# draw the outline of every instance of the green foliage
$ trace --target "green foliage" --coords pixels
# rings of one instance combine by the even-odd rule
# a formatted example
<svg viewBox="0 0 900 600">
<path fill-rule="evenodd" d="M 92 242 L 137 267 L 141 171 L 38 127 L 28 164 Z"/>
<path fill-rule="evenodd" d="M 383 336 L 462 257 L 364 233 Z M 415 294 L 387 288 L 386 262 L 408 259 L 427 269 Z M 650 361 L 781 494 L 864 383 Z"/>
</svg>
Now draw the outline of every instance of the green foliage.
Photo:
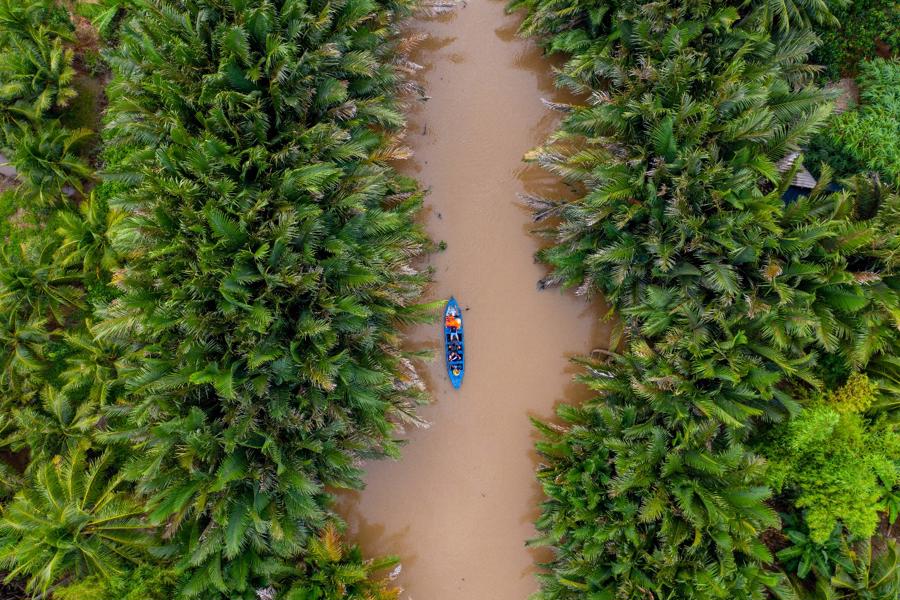
<svg viewBox="0 0 900 600">
<path fill-rule="evenodd" d="M 867 382 L 856 379 L 843 388 L 827 396 L 821 404 L 815 404 L 773 432 L 773 437 L 761 449 L 772 462 L 772 473 L 777 490 L 784 490 L 795 496 L 794 505 L 802 510 L 813 542 L 823 544 L 830 538 L 838 523 L 843 524 L 851 535 L 860 538 L 872 537 L 878 524 L 882 496 L 900 482 L 900 438 L 897 427 L 881 419 L 871 422 L 861 412 L 870 405 L 875 391 Z"/>
<path fill-rule="evenodd" d="M 80 203 L 77 213 L 70 211 L 60 211 L 56 217 L 58 224 L 56 232 L 60 237 L 62 244 L 57 251 L 61 264 L 67 267 L 73 265 L 79 266 L 86 275 L 90 275 L 100 281 L 108 279 L 109 275 L 118 265 L 118 257 L 111 246 L 108 233 L 122 218 L 122 212 L 109 208 L 104 198 L 93 195 Z"/>
<path fill-rule="evenodd" d="M 77 7 L 79 14 L 89 18 L 98 32 L 104 39 L 113 41 L 117 39 L 120 28 L 129 10 L 134 10 L 142 0 L 92 0 L 88 2 L 79 2 Z"/>
<path fill-rule="evenodd" d="M 791 514 L 784 515 L 784 526 L 783 533 L 791 544 L 777 553 L 777 558 L 780 564 L 787 570 L 795 574 L 801 580 L 807 578 L 811 573 L 818 577 L 827 579 L 831 577 L 834 571 L 836 563 L 841 560 L 841 551 L 843 547 L 842 526 L 838 524 L 824 542 L 813 540 L 808 529 L 802 521 L 798 522 Z"/>
<path fill-rule="evenodd" d="M 69 451 L 84 450 L 91 447 L 93 434 L 100 420 L 96 404 L 89 402 L 74 403 L 68 394 L 48 385 L 41 391 L 41 406 L 26 406 L 12 409 L 11 414 L 15 424 L 15 430 L 3 442 L 15 451 L 26 450 L 30 452 L 31 464 L 39 467 L 53 460 L 55 456 L 64 455 Z"/>
<path fill-rule="evenodd" d="M 835 575 L 818 574 L 812 581 L 806 582 L 793 578 L 791 580 L 793 594 L 784 596 L 801 600 L 891 600 L 897 598 L 900 591 L 900 559 L 896 540 L 888 539 L 881 543 L 875 544 L 870 540 L 864 540 L 856 543 L 842 542 L 836 559 L 837 565 Z"/>
<path fill-rule="evenodd" d="M 87 72 L 80 73 L 74 81 L 73 85 L 77 93 L 76 97 L 68 107 L 60 115 L 60 121 L 67 127 L 74 130 L 87 129 L 97 133 L 101 129 L 104 109 L 105 79 L 109 73 L 105 63 L 99 64 L 89 61 L 97 61 L 96 51 L 89 49 L 84 49 L 76 56 L 80 69 Z M 93 151 L 97 141 L 95 136 L 91 150 Z"/>
<path fill-rule="evenodd" d="M 293 583 L 284 594 L 285 600 L 398 600 L 401 589 L 392 586 L 387 578 L 376 574 L 397 564 L 396 558 L 391 557 L 370 561 L 364 560 L 358 547 L 348 547 L 341 539 L 339 534 L 333 524 L 329 524 L 310 543 L 302 565 L 298 569 Z"/>
<path fill-rule="evenodd" d="M 304 551 L 312 534 L 327 522 L 329 497 L 324 488 L 360 485 L 359 458 L 399 453 L 391 434 L 397 421 L 410 420 L 422 394 L 399 347 L 397 325 L 426 318 L 427 310 L 414 304 L 427 278 L 409 266 L 428 241 L 413 221 L 423 194 L 387 163 L 403 153 L 395 134 L 404 123 L 396 99 L 406 81 L 396 65 L 396 19 L 408 12 L 407 2 L 342 1 L 337 3 L 280 1 L 226 6 L 206 1 L 135 7 L 119 31 L 120 46 L 107 57 L 116 74 L 109 90 L 107 181 L 77 214 L 61 213 L 57 232 L 63 240 L 55 259 L 102 281 L 109 275 L 116 292 L 89 329 L 95 343 L 121 353 L 112 363 L 113 382 L 91 388 L 112 419 L 100 442 L 132 445 L 125 471 L 147 501 L 148 522 L 166 533 L 159 554 L 187 573 L 180 590 L 187 596 L 249 598 Z M 110 371 L 84 361 L 91 380 L 107 381 Z"/>
<path fill-rule="evenodd" d="M 123 573 L 105 579 L 95 575 L 54 589 L 52 597 L 56 600 L 171 600 L 175 597 L 178 574 L 157 564 L 142 564 Z"/>
<path fill-rule="evenodd" d="M 865 164 L 856 158 L 845 148 L 841 142 L 834 139 L 827 127 L 824 132 L 819 133 L 812 137 L 809 143 L 804 149 L 804 164 L 815 178 L 820 178 L 823 172 L 823 166 L 831 172 L 839 179 L 853 176 L 866 170 Z"/>
<path fill-rule="evenodd" d="M 3 392 L 2 410 L 12 430 L 6 432 L 2 444 L 16 451 L 29 449 L 33 459 L 38 461 L 62 452 L 62 448 L 70 444 L 90 446 L 100 417 L 98 409 L 116 392 L 114 361 L 120 357 L 122 350 L 92 339 L 85 329 L 91 308 L 88 301 L 97 297 L 98 292 L 84 289 L 89 285 L 105 289 L 104 278 L 98 274 L 98 257 L 115 260 L 103 236 L 103 220 L 110 217 L 91 201 L 85 201 L 78 212 L 17 208 L 7 223 L 16 241 L 0 250 L 0 386 Z"/>
<path fill-rule="evenodd" d="M 900 59 L 889 60 L 876 59 L 860 64 L 860 74 L 858 80 L 861 98 L 859 109 L 846 111 L 833 119 L 833 125 L 829 130 L 832 141 L 848 154 L 868 168 L 879 172 L 895 184 L 900 183 L 900 138 L 897 134 L 900 129 Z"/>
<path fill-rule="evenodd" d="M 272 586 L 253 590 L 251 598 L 284 598 L 288 600 L 397 600 L 400 590 L 392 586 L 383 572 L 397 564 L 394 558 L 364 560 L 358 547 L 347 545 L 342 539 L 334 523 L 328 525 L 312 538 L 302 561 L 297 564 L 281 568 Z M 154 564 L 145 563 L 132 570 L 107 578 L 92 576 L 53 590 L 54 600 L 170 600 L 176 596 L 181 573 Z"/>
<path fill-rule="evenodd" d="M 843 554 L 847 567 L 839 566 L 831 582 L 836 591 L 832 598 L 843 600 L 892 600 L 900 596 L 900 549 L 896 540 L 887 539 L 881 548 L 876 547 L 870 540 L 865 540 L 854 545 L 845 546 Z"/>
<path fill-rule="evenodd" d="M 79 279 L 53 260 L 53 255 L 56 249 L 53 239 L 35 235 L 27 243 L 17 247 L 8 247 L 0 250 L 0 302 L 6 310 L 5 318 L 10 319 L 19 314 L 31 319 L 52 317 L 59 323 L 65 322 L 67 308 L 78 305 L 80 293 L 78 286 Z"/>
<path fill-rule="evenodd" d="M 0 5 L 0 72 L 4 73 L 0 87 L 0 150 L 17 170 L 20 178 L 26 182 L 24 190 L 26 196 L 48 205 L 61 202 L 63 191 L 69 188 L 80 192 L 93 173 L 84 158 L 87 140 L 92 138 L 97 104 L 94 97 L 80 95 L 78 89 L 89 87 L 85 78 L 78 78 L 75 68 L 74 27 L 65 6 L 54 0 L 1 0 Z"/>
<path fill-rule="evenodd" d="M 771 554 L 754 532 L 778 524 L 776 512 L 762 503 L 771 493 L 760 483 L 766 464 L 719 432 L 719 424 L 712 414 L 719 389 L 688 395 L 692 383 L 656 373 L 653 360 L 631 357 L 591 369 L 582 379 L 599 396 L 579 408 L 564 406 L 557 412 L 565 427 L 536 423 L 545 438 L 537 446 L 543 460 L 537 473 L 546 497 L 537 525 L 542 537 L 533 542 L 558 548 L 551 572 L 541 575 L 541 598 L 575 598 L 593 595 L 599 598 L 639 598 L 643 597 L 716 598 L 731 592 L 735 598 L 762 597 L 764 589 L 778 585 L 778 578 L 756 567 L 759 562 L 771 562 Z M 692 410 L 706 412 L 703 418 L 692 417 Z"/>
<path fill-rule="evenodd" d="M 825 404 L 838 413 L 843 414 L 848 413 L 863 414 L 871 407 L 877 390 L 875 385 L 871 382 L 867 376 L 861 373 L 852 373 L 844 385 L 828 393 L 824 400 Z"/>
<path fill-rule="evenodd" d="M 0 190 L 0 238 L 4 245 L 13 246 L 19 245 L 29 237 L 29 232 L 38 226 L 33 213 L 22 208 L 25 201 L 22 194 L 16 189 Z"/>
<path fill-rule="evenodd" d="M 137 520 L 144 512 L 143 504 L 132 497 L 116 475 L 118 456 L 112 451 L 91 464 L 84 455 L 97 456 L 97 435 L 113 420 L 99 411 L 105 402 L 117 393 L 115 363 L 122 350 L 92 339 L 86 330 L 90 308 L 85 302 L 85 284 L 103 285 L 94 270 L 97 248 L 106 248 L 101 227 L 96 227 L 96 240 L 86 233 L 97 223 L 94 213 L 107 217 L 91 202 L 83 203 L 79 212 L 57 211 L 22 200 L 31 194 L 27 180 L 20 191 L 6 194 L 10 202 L 4 225 L 11 242 L 0 251 L 0 384 L 3 393 L 0 409 L 3 433 L 0 445 L 5 455 L 24 458 L 21 465 L 3 466 L 0 481 L 4 494 L 16 492 L 0 519 L 0 554 L 12 577 L 28 577 L 30 591 L 37 593 L 60 582 L 95 572 L 106 578 L 117 569 L 130 569 L 121 563 L 137 559 L 137 551 L 152 540 L 150 526 Z"/>
<path fill-rule="evenodd" d="M 620 337 L 612 341 L 625 352 L 602 363 L 588 362 L 582 381 L 598 394 L 582 407 L 561 409 L 562 428 L 542 424 L 540 481 L 546 494 L 535 543 L 554 547 L 554 556 L 542 578 L 541 600 L 580 598 L 758 598 L 789 593 L 786 579 L 766 568 L 775 559 L 758 536 L 779 521 L 767 503 L 767 464 L 747 444 L 769 425 L 798 414 L 820 425 L 795 432 L 799 447 L 825 432 L 836 433 L 839 419 L 857 420 L 846 443 L 859 453 L 858 442 L 893 442 L 896 432 L 881 424 L 870 432 L 860 414 L 800 412 L 832 377 L 819 364 L 836 364 L 872 375 L 871 409 L 885 410 L 894 398 L 900 300 L 896 270 L 898 197 L 876 183 L 857 178 L 841 194 L 827 194 L 828 170 L 815 191 L 786 206 L 781 198 L 795 172 L 780 174 L 774 164 L 822 129 L 832 106 L 811 81 L 816 70 L 805 62 L 816 41 L 810 25 L 834 23 L 825 3 L 648 3 L 625 0 L 607 3 L 524 0 L 511 6 L 527 9 L 522 32 L 539 36 L 546 49 L 568 54 L 557 83 L 589 97 L 588 105 L 558 105 L 565 114 L 560 130 L 527 157 L 586 191 L 573 201 L 531 197 L 538 219 L 557 218 L 545 232 L 553 244 L 538 254 L 553 270 L 544 283 L 576 287 L 584 294 L 602 293 L 621 316 Z M 882 492 L 892 479 L 883 460 L 864 475 Z M 853 509 L 875 515 L 880 494 Z M 851 408 L 860 402 L 852 394 L 842 401 Z"/>
<path fill-rule="evenodd" d="M 110 471 L 110 456 L 106 454 L 90 462 L 81 450 L 75 450 L 40 466 L 32 480 L 4 509 L 0 525 L 0 564 L 9 569 L 8 580 L 20 575 L 28 577 L 28 591 L 44 594 L 52 584 L 67 576 L 82 576 L 94 574 L 104 577 L 123 572 L 127 563 L 136 561 L 148 540 L 144 532 L 147 526 L 138 519 L 142 512 L 141 505 L 119 490 L 122 478 Z"/>
<path fill-rule="evenodd" d="M 0 122 L 5 128 L 8 119 L 16 120 L 21 115 L 37 118 L 46 113 L 65 108 L 77 94 L 72 85 L 76 73 L 72 65 L 75 52 L 65 44 L 72 39 L 72 27 L 65 8 L 53 0 L 1 0 L 0 5 L 0 72 L 4 73 L 0 90 Z"/>
<path fill-rule="evenodd" d="M 89 129 L 70 130 L 61 125 L 56 119 L 19 126 L 17 130 L 8 132 L 7 138 L 14 149 L 10 161 L 41 203 L 54 204 L 60 200 L 67 185 L 81 191 L 83 181 L 91 178 L 92 170 L 78 154 L 79 146 L 94 135 Z"/>
<path fill-rule="evenodd" d="M 844 74 L 856 74 L 859 63 L 876 57 L 886 50 L 896 55 L 900 52 L 900 28 L 897 24 L 900 20 L 900 5 L 894 0 L 854 0 L 834 3 L 832 10 L 839 24 L 815 28 L 822 42 L 813 55 L 813 60 L 825 67 L 824 74 L 833 80 Z"/>
<path fill-rule="evenodd" d="M 256 2 L 106 3 L 79 9 L 122 45 L 108 56 L 116 71 L 103 153 L 104 180 L 87 198 L 80 194 L 94 174 L 83 160 L 85 132 L 66 128 L 91 112 L 60 100 L 38 111 L 25 91 L 0 103 L 5 126 L 2 147 L 22 175 L 21 189 L 4 197 L 4 233 L 16 241 L 0 253 L 0 383 L 4 450 L 30 454 L 25 473 L 2 472 L 3 486 L 20 489 L 0 520 L 4 559 L 13 576 L 27 576 L 32 591 L 54 590 L 56 597 L 98 598 L 195 597 L 241 600 L 288 593 L 297 598 L 394 598 L 397 594 L 371 573 L 392 563 L 363 561 L 357 549 L 340 545 L 331 529 L 327 486 L 359 486 L 361 458 L 399 453 L 392 434 L 398 421 L 415 421 L 414 406 L 423 399 L 414 371 L 400 349 L 397 326 L 428 318 L 429 308 L 414 304 L 427 278 L 410 266 L 429 241 L 414 222 L 423 194 L 388 164 L 406 153 L 397 135 L 404 124 L 397 96 L 407 87 L 398 49 L 398 19 L 410 12 L 408 2 Z M 8 4 L 9 13 L 59 25 L 31 42 L 64 48 L 55 65 L 72 69 L 69 15 L 54 3 Z M 4 43 L 31 32 L 21 20 L 3 22 Z M 153 544 L 153 558 L 141 551 Z"/>
</svg>

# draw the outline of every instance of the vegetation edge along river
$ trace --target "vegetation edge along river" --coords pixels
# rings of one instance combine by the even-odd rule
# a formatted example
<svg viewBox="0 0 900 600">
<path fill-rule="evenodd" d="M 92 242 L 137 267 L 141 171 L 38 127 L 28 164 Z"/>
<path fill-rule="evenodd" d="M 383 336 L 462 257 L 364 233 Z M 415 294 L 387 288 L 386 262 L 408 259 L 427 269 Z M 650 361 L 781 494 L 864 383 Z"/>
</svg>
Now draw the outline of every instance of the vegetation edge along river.
<svg viewBox="0 0 900 600">
<path fill-rule="evenodd" d="M 565 115 L 561 129 L 528 157 L 584 191 L 578 199 L 531 198 L 538 218 L 558 218 L 546 231 L 553 244 L 539 256 L 555 270 L 548 281 L 604 295 L 623 321 L 620 349 L 599 361 L 586 361 L 581 381 L 597 394 L 593 401 L 558 410 L 565 427 L 540 423 L 541 480 L 545 494 L 536 544 L 553 547 L 538 599 L 895 598 L 900 591 L 900 560 L 896 531 L 900 452 L 897 412 L 900 285 L 897 269 L 899 198 L 888 162 L 869 160 L 870 167 L 831 185 L 829 164 L 821 166 L 820 181 L 807 186 L 799 152 L 829 124 L 833 95 L 816 83 L 817 68 L 806 62 L 819 41 L 815 30 L 840 26 L 830 10 L 841 3 L 571 1 L 517 0 L 510 7 L 526 11 L 522 33 L 537 36 L 547 50 L 568 56 L 557 83 L 590 98 L 586 105 L 556 105 Z M 883 85 L 889 86 L 900 62 L 875 59 Z M 889 129 L 894 120 L 885 113 L 880 125 Z M 876 151 L 891 158 L 890 143 Z"/>
<path fill-rule="evenodd" d="M 0 282 L 4 451 L 7 461 L 0 535 L 0 557 L 11 593 L 59 598 L 375 598 L 395 597 L 385 571 L 394 560 L 364 560 L 357 549 L 342 542 L 325 487 L 358 487 L 361 457 L 397 456 L 394 424 L 415 418 L 415 406 L 424 400 L 397 327 L 429 318 L 434 308 L 415 303 L 429 274 L 416 271 L 411 261 L 431 245 L 414 220 L 424 193 L 389 164 L 404 155 L 400 96 L 411 91 L 405 55 L 417 41 L 403 38 L 398 25 L 416 6 L 410 1 L 193 0 L 84 3 L 4 0 L 0 5 L 0 59 L 3 63 L 2 148 L 20 175 L 3 198 L 13 217 L 5 222 Z M 75 79 L 92 71 L 107 83 L 104 131 L 70 125 L 78 97 Z"/>
</svg>

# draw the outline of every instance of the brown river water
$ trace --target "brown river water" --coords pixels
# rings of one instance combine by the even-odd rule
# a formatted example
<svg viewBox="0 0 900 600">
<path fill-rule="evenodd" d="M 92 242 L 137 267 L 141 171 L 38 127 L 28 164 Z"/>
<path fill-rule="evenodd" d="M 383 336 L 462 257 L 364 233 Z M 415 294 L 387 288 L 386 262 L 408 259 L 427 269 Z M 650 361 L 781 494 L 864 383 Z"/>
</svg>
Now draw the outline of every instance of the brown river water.
<svg viewBox="0 0 900 600">
<path fill-rule="evenodd" d="M 604 307 L 556 290 L 537 291 L 536 283 L 547 271 L 532 259 L 541 242 L 531 233 L 534 225 L 516 193 L 527 192 L 561 196 L 566 192 L 552 176 L 522 163 L 521 156 L 548 136 L 558 119 L 541 104 L 541 98 L 564 100 L 554 88 L 551 65 L 534 45 L 515 36 L 521 18 L 505 14 L 502 0 L 471 0 L 453 14 L 411 24 L 411 29 L 431 34 L 412 58 L 425 67 L 419 76 L 431 100 L 412 105 L 407 143 L 416 154 L 403 168 L 430 189 L 424 219 L 432 239 L 448 243 L 446 251 L 434 254 L 429 261 L 436 271 L 427 299 L 456 297 L 464 309 L 467 372 L 461 390 L 451 388 L 440 352 L 440 325 L 415 328 L 409 335 L 409 347 L 435 349 L 436 359 L 419 367 L 434 402 L 420 412 L 433 426 L 408 432 L 402 460 L 368 462 L 365 490 L 339 494 L 338 509 L 348 523 L 349 538 L 360 543 L 366 555 L 397 554 L 403 567 L 396 583 L 404 589 L 401 600 L 524 600 L 537 589 L 534 562 L 547 555 L 524 546 L 535 533 L 533 526 L 541 496 L 534 474 L 538 459 L 533 447 L 536 437 L 528 417 L 552 417 L 555 403 L 583 401 L 586 391 L 571 380 L 576 370 L 567 359 L 608 344 L 609 326 L 599 320 Z"/>
</svg>

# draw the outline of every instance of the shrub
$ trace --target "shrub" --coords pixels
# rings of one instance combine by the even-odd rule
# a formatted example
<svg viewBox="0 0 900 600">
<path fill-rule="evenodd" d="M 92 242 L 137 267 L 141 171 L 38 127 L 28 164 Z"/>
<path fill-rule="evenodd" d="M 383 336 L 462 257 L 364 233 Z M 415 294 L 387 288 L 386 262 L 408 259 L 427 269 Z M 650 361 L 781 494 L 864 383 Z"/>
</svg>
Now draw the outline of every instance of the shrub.
<svg viewBox="0 0 900 600">
<path fill-rule="evenodd" d="M 815 178 L 820 178 L 823 174 L 823 164 L 833 173 L 836 178 L 850 177 L 866 171 L 865 163 L 858 159 L 839 141 L 835 140 L 831 132 L 827 130 L 812 137 L 809 143 L 804 149 L 804 164 Z"/>
<path fill-rule="evenodd" d="M 900 481 L 895 463 L 900 459 L 900 444 L 897 429 L 882 421 L 870 423 L 860 414 L 839 411 L 830 405 L 822 404 L 807 409 L 783 428 L 778 429 L 771 444 L 762 449 L 772 462 L 776 490 L 784 490 L 794 497 L 794 505 L 802 509 L 813 541 L 822 544 L 830 537 L 837 523 L 842 523 L 851 534 L 858 538 L 868 538 L 874 534 L 879 521 L 880 499 Z"/>
<path fill-rule="evenodd" d="M 285 600 L 397 600 L 401 590 L 391 585 L 390 579 L 382 572 L 398 564 L 394 557 L 371 560 L 364 560 L 358 547 L 345 544 L 333 523 L 326 526 L 310 543 L 303 561 L 298 567 L 292 582 L 284 594 Z"/>
<path fill-rule="evenodd" d="M 172 600 L 175 596 L 178 573 L 158 564 L 142 564 L 134 568 L 110 577 L 100 577 L 93 575 L 76 582 L 53 589 L 54 600 Z"/>
<path fill-rule="evenodd" d="M 177 573 L 158 564 L 143 563 L 122 573 L 104 578 L 95 575 L 54 589 L 52 594 L 53 600 L 171 600 L 176 597 Z"/>
<path fill-rule="evenodd" d="M 806 579 L 810 574 L 827 579 L 832 576 L 835 566 L 841 559 L 840 553 L 844 545 L 842 525 L 837 525 L 824 541 L 817 541 L 811 538 L 808 528 L 803 521 L 795 518 L 791 513 L 783 515 L 784 526 L 783 532 L 790 545 L 777 553 L 777 557 L 780 564 L 785 570 L 796 575 L 801 580 Z"/>
<path fill-rule="evenodd" d="M 795 496 L 794 505 L 803 510 L 813 541 L 822 544 L 833 534 L 836 525 L 843 524 L 851 535 L 857 538 L 872 537 L 885 507 L 884 501 L 900 483 L 900 428 L 888 418 L 868 412 L 872 408 L 878 389 L 864 374 L 853 373 L 844 385 L 823 395 L 804 412 L 776 430 L 761 451 L 772 460 L 776 489 L 789 488 Z"/>
<path fill-rule="evenodd" d="M 791 582 L 794 594 L 785 595 L 803 600 L 892 600 L 900 596 L 900 554 L 896 540 L 889 539 L 881 543 L 875 543 L 871 540 L 864 540 L 853 543 L 843 540 L 840 545 L 840 551 L 836 558 L 837 567 L 834 576 L 819 574 L 811 581 L 803 581 L 792 578 Z"/>
<path fill-rule="evenodd" d="M 861 103 L 858 109 L 847 111 L 833 119 L 833 126 L 829 129 L 831 140 L 845 152 L 870 169 L 880 172 L 890 181 L 896 184 L 900 183 L 900 90 L 900 59 L 890 60 L 876 59 L 861 64 L 858 82 L 861 90 Z"/>
<path fill-rule="evenodd" d="M 854 75 L 857 71 L 857 65 L 863 61 L 879 57 L 879 44 L 895 54 L 900 53 L 900 29 L 897 25 L 900 20 L 900 6 L 893 0 L 853 0 L 833 3 L 833 11 L 840 25 L 830 24 L 826 27 L 817 28 L 817 32 L 823 41 L 813 54 L 813 60 L 825 67 L 824 75 L 834 80 L 842 75 Z"/>
<path fill-rule="evenodd" d="M 872 405 L 876 391 L 876 387 L 867 376 L 861 373 L 852 373 L 844 385 L 828 393 L 824 399 L 824 403 L 839 414 L 849 413 L 854 414 L 864 414 Z"/>
<path fill-rule="evenodd" d="M 882 544 L 874 544 L 869 540 L 844 546 L 841 564 L 831 582 L 837 592 L 834 597 L 841 600 L 863 599 L 868 600 L 891 600 L 900 596 L 900 548 L 897 541 L 888 539 Z"/>
</svg>

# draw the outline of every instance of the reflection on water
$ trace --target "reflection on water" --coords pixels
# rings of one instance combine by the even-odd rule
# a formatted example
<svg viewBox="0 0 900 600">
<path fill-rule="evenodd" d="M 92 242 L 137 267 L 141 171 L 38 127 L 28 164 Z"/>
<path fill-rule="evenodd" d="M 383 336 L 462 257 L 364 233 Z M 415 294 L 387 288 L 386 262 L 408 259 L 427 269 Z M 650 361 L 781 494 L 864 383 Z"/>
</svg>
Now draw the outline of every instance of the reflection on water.
<svg viewBox="0 0 900 600">
<path fill-rule="evenodd" d="M 433 240 L 447 242 L 447 250 L 431 257 L 436 281 L 427 294 L 432 298 L 457 297 L 464 308 L 467 337 L 467 373 L 461 391 L 452 390 L 440 359 L 421 367 L 435 403 L 421 412 L 433 425 L 428 431 L 411 431 L 401 461 L 368 463 L 365 491 L 340 494 L 338 508 L 348 522 L 350 536 L 361 543 L 366 555 L 399 554 L 404 567 L 399 580 L 406 600 L 525 600 L 536 588 L 533 563 L 539 555 L 523 545 L 532 535 L 540 491 L 533 477 L 537 459 L 529 416 L 550 417 L 557 402 L 583 400 L 586 391 L 570 381 L 576 370 L 566 358 L 607 344 L 609 328 L 598 320 L 604 307 L 552 290 L 537 292 L 536 283 L 546 272 L 532 257 L 541 242 L 529 232 L 534 226 L 515 194 L 523 192 L 560 196 L 568 191 L 545 172 L 522 164 L 521 156 L 549 135 L 557 119 L 542 106 L 540 99 L 571 100 L 554 91 L 552 69 L 536 47 L 514 36 L 519 18 L 505 15 L 503 0 L 472 0 L 454 16 L 415 26 L 433 35 L 412 58 L 426 67 L 421 74 L 430 101 L 412 101 L 408 141 L 417 156 L 405 168 L 431 190 L 424 217 Z M 439 325 L 413 329 L 409 344 L 415 348 L 436 348 L 440 341 Z"/>
</svg>

